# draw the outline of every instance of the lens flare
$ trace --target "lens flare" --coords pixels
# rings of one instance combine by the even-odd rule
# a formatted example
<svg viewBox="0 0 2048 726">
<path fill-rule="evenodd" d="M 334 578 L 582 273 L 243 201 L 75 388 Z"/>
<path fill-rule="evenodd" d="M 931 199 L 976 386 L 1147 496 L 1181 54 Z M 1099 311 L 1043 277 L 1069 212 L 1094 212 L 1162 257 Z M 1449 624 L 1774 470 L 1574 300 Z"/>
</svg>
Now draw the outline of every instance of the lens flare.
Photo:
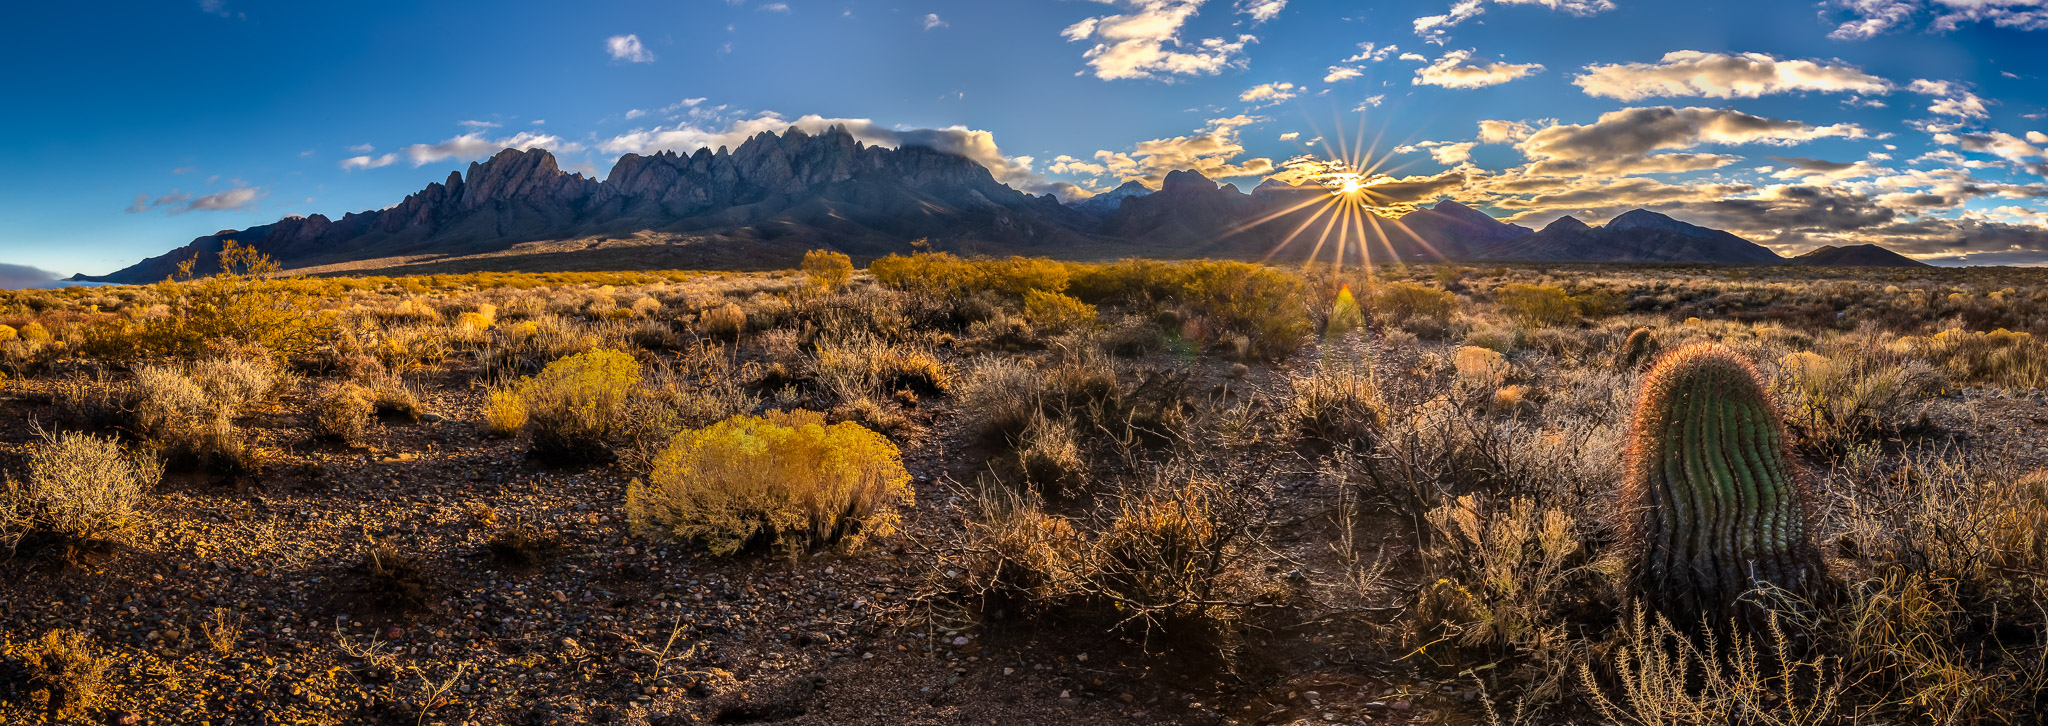
<svg viewBox="0 0 2048 726">
<path fill-rule="evenodd" d="M 1305 264 L 1328 263 L 1336 272 L 1352 261 L 1363 266 L 1367 281 L 1374 278 L 1374 260 L 1403 264 L 1393 239 L 1410 242 L 1424 254 L 1442 260 L 1443 254 L 1399 220 L 1399 216 L 1417 209 L 1412 199 L 1397 198 L 1385 192 L 1384 186 L 1401 180 L 1392 174 L 1399 168 L 1385 168 L 1389 158 L 1373 151 L 1379 140 L 1367 145 L 1362 118 L 1355 142 L 1347 143 L 1340 127 L 1335 148 L 1324 138 L 1319 152 L 1312 151 L 1287 160 L 1273 179 L 1298 187 L 1322 188 L 1327 194 L 1315 194 L 1234 229 L 1232 234 L 1282 220 L 1301 220 L 1264 256 L 1267 261 L 1285 252 L 1298 241 L 1313 237 L 1313 245 L 1305 256 Z"/>
</svg>

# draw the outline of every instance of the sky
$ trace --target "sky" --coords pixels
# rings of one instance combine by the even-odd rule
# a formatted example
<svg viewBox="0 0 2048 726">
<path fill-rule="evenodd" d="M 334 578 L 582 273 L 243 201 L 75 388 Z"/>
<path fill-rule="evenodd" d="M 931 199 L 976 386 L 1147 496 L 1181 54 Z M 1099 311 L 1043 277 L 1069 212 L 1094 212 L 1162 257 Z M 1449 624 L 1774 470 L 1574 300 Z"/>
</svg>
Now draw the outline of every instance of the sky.
<svg viewBox="0 0 2048 726">
<path fill-rule="evenodd" d="M 1247 189 L 1270 177 L 1296 182 L 1319 161 L 1346 159 L 1399 193 L 1388 213 L 1451 198 L 1532 227 L 1568 214 L 1594 224 L 1638 206 L 1737 233 L 1791 255 L 1824 244 L 1876 242 L 1941 263 L 2030 264 L 2048 261 L 2048 38 L 2048 0 L 1871 0 L 1683 2 L 1664 0 L 731 0 L 304 3 L 254 0 L 131 0 L 121 4 L 17 3 L 0 37 L 1 138 L 15 139 L 0 181 L 0 266 L 60 274 L 109 272 L 205 235 L 299 215 L 379 209 L 505 147 L 549 148 L 566 169 L 601 178 L 622 153 L 733 145 L 758 131 L 845 124 L 868 143 L 932 145 L 975 158 L 1012 186 L 1069 200 L 1187 168 Z"/>
</svg>

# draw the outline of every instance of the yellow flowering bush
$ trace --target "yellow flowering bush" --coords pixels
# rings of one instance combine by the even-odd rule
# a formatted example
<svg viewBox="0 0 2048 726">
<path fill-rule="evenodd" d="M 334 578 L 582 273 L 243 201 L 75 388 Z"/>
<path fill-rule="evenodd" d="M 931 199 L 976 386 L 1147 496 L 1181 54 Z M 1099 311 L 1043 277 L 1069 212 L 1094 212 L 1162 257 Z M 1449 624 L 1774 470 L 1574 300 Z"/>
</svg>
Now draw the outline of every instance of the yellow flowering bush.
<svg viewBox="0 0 2048 726">
<path fill-rule="evenodd" d="M 826 290 L 836 290 L 845 284 L 850 279 L 854 269 L 849 256 L 844 254 L 827 250 L 811 250 L 805 254 L 800 267 L 811 283 L 819 288 Z"/>
<path fill-rule="evenodd" d="M 642 380 L 639 362 L 623 351 L 605 349 L 568 356 L 551 363 L 538 375 L 522 380 L 517 388 L 517 398 L 527 415 L 527 428 L 532 431 L 532 451 L 546 458 L 598 459 L 626 428 L 627 399 Z M 494 401 L 493 406 L 505 406 L 506 402 Z"/>
<path fill-rule="evenodd" d="M 1061 293 L 1038 290 L 1029 290 L 1024 295 L 1024 310 L 1026 319 L 1035 327 L 1044 332 L 1055 334 L 1089 326 L 1097 320 L 1097 308 L 1092 305 Z"/>
<path fill-rule="evenodd" d="M 702 541 L 716 554 L 731 554 L 761 540 L 795 548 L 835 541 L 852 549 L 868 538 L 893 533 L 899 520 L 894 506 L 913 502 L 914 494 L 897 448 L 882 435 L 849 421 L 828 426 L 819 412 L 799 410 L 729 418 L 708 427 L 680 432 L 656 459 L 647 483 L 634 482 L 627 490 L 626 512 L 636 534 Z"/>
</svg>

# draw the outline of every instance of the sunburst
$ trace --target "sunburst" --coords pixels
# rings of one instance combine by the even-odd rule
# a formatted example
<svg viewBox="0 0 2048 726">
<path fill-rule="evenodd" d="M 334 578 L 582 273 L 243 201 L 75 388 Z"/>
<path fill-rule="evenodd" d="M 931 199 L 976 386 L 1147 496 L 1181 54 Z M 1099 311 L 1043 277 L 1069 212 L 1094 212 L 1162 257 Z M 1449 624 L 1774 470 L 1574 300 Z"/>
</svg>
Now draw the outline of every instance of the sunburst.
<svg viewBox="0 0 2048 726">
<path fill-rule="evenodd" d="M 1363 266 L 1368 280 L 1372 279 L 1374 252 L 1383 252 L 1382 258 L 1399 262 L 1399 256 L 1388 235 L 1402 234 L 1433 254 L 1435 249 L 1393 215 L 1413 210 L 1407 201 L 1394 198 L 1377 187 L 1397 180 L 1393 174 L 1401 167 L 1387 168 L 1390 156 L 1377 153 L 1378 137 L 1368 146 L 1362 118 L 1355 139 L 1343 138 L 1341 118 L 1335 148 L 1324 138 L 1318 150 L 1310 150 L 1284 163 L 1283 177 L 1297 185 L 1313 184 L 1329 193 L 1315 195 L 1243 225 L 1232 231 L 1243 231 L 1313 210 L 1265 255 L 1269 261 L 1302 239 L 1315 238 L 1304 264 L 1328 263 L 1337 272 L 1353 259 Z"/>
</svg>

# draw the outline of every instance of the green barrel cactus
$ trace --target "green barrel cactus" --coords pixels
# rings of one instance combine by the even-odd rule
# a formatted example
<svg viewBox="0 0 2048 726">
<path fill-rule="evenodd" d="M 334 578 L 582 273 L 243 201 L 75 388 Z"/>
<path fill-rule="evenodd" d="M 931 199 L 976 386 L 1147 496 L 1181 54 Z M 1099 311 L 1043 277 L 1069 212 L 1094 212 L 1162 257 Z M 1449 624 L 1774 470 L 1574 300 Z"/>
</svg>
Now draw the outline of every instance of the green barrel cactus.
<svg viewBox="0 0 2048 726">
<path fill-rule="evenodd" d="M 1645 379 L 1635 411 L 1622 496 L 1624 522 L 1636 585 L 1647 598 L 1668 612 L 1696 615 L 1734 615 L 1741 595 L 1764 583 L 1803 595 L 1813 594 L 1824 579 L 1823 563 L 1812 542 L 1807 493 L 1791 459 L 1780 415 L 1759 374 L 1747 359 L 1718 344 L 1695 344 L 1662 357 Z"/>
</svg>

